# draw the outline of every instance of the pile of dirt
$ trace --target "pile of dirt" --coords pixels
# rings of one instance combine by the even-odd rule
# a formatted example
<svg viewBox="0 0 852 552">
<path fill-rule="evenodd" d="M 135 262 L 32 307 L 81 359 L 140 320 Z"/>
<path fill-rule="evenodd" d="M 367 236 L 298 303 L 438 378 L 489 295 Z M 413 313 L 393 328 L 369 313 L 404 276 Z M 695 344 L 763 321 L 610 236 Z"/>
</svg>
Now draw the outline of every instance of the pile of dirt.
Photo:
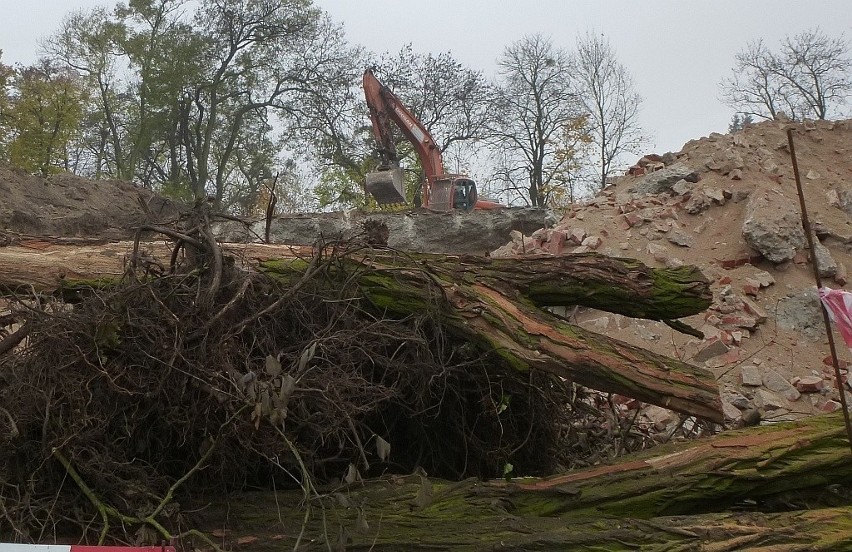
<svg viewBox="0 0 852 552">
<path fill-rule="evenodd" d="M 0 242 L 16 235 L 76 237 L 100 237 L 110 239 L 118 239 L 130 237 L 133 227 L 145 223 L 174 219 L 178 214 L 178 204 L 151 191 L 120 180 L 92 180 L 65 173 L 44 177 L 29 174 L 24 171 L 0 165 Z"/>
<path fill-rule="evenodd" d="M 689 361 L 712 370 L 720 383 L 726 415 L 733 424 L 756 420 L 756 411 L 765 421 L 779 421 L 839 409 L 838 397 L 801 218 L 786 130 L 791 124 L 768 120 L 731 135 L 715 134 L 687 143 L 680 152 L 644 156 L 630 171 L 592 200 L 570 208 L 558 225 L 526 235 L 515 233 L 512 241 L 491 255 L 552 254 L 597 251 L 607 255 L 636 258 L 652 266 L 696 265 L 713 281 L 714 303 L 705 314 L 683 320 L 704 333 L 704 340 L 683 335 L 660 323 L 631 319 L 586 309 L 562 312 L 582 326 L 657 352 Z M 852 267 L 852 184 L 852 121 L 810 121 L 794 125 L 794 144 L 810 219 L 819 240 L 817 254 L 824 285 L 842 289 L 847 283 L 847 267 Z M 661 426 L 678 424 L 676 415 L 651 406 L 644 412 Z M 841 359 L 850 355 L 840 342 Z"/>
</svg>

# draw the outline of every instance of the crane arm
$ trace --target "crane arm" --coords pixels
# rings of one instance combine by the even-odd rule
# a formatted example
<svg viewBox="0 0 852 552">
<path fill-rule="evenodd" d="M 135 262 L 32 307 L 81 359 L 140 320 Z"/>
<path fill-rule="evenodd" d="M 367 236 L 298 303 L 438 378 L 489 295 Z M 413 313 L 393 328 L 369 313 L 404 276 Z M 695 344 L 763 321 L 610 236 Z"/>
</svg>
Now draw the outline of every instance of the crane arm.
<svg viewBox="0 0 852 552">
<path fill-rule="evenodd" d="M 378 144 L 383 164 L 393 167 L 399 167 L 399 160 L 391 135 L 389 122 L 393 121 L 405 137 L 412 143 L 423 168 L 428 183 L 432 182 L 437 176 L 445 174 L 440 150 L 428 130 L 405 106 L 399 98 L 376 78 L 371 69 L 367 69 L 363 76 L 363 87 L 375 137 Z"/>
</svg>

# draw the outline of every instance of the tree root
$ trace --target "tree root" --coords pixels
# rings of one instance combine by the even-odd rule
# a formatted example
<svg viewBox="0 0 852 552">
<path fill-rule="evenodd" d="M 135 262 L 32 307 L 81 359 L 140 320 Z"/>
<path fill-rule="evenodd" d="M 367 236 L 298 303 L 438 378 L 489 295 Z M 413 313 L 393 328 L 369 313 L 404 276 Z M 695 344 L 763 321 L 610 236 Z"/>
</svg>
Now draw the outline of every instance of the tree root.
<svg viewBox="0 0 852 552">
<path fill-rule="evenodd" d="M 121 513 L 117 508 L 104 503 L 86 483 L 65 455 L 57 448 L 52 448 L 52 454 L 62 465 L 83 494 L 97 510 L 103 525 L 96 544 L 100 545 L 104 544 L 110 530 L 110 517 L 125 524 L 149 526 L 162 538 L 169 541 L 174 538 L 189 535 L 197 536 L 213 547 L 218 552 L 222 550 L 207 536 L 196 530 L 190 530 L 175 536 L 156 519 L 173 500 L 175 493 L 187 480 L 204 468 L 216 447 L 217 440 L 214 440 L 191 469 L 171 485 L 158 504 L 151 513 L 145 516 L 134 516 Z M 222 431 L 248 407 L 246 406 L 239 410 L 221 426 Z"/>
</svg>

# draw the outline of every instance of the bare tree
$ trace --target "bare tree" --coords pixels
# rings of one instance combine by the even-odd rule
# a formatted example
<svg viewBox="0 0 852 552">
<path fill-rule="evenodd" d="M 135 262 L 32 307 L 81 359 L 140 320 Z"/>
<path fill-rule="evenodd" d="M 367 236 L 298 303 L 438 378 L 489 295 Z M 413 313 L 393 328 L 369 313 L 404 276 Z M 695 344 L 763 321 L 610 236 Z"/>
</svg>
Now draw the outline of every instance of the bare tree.
<svg viewBox="0 0 852 552">
<path fill-rule="evenodd" d="M 410 44 L 394 55 L 384 55 L 375 65 L 383 83 L 393 90 L 430 132 L 434 134 L 443 154 L 457 143 L 483 138 L 489 115 L 489 85 L 481 72 L 466 67 L 449 53 L 431 54 L 418 54 L 413 51 Z"/>
<path fill-rule="evenodd" d="M 584 37 L 578 38 L 574 62 L 574 84 L 578 98 L 587 114 L 589 129 L 596 152 L 598 171 L 597 185 L 603 188 L 619 157 L 625 153 L 633 153 L 645 142 L 637 118 L 642 98 L 635 92 L 632 79 L 624 66 L 618 62 L 615 51 L 607 39 L 588 33 Z"/>
<path fill-rule="evenodd" d="M 742 114 L 767 119 L 773 119 L 781 112 L 789 113 L 792 117 L 799 111 L 799 107 L 793 104 L 795 98 L 772 71 L 775 64 L 773 56 L 761 39 L 748 44 L 747 48 L 735 55 L 736 64 L 731 77 L 721 80 L 722 100 Z"/>
<path fill-rule="evenodd" d="M 749 44 L 745 50 L 737 54 L 732 76 L 721 81 L 722 100 L 740 113 L 767 119 L 775 118 L 782 113 L 794 119 L 810 117 L 824 119 L 837 112 L 838 108 L 846 103 L 852 91 L 852 61 L 849 57 L 849 44 L 843 37 L 831 38 L 818 29 L 812 29 L 784 39 L 778 52 L 771 52 L 761 40 Z"/>
<path fill-rule="evenodd" d="M 510 201 L 520 199 L 533 206 L 545 206 L 548 201 L 547 189 L 552 189 L 551 183 L 562 167 L 553 160 L 560 146 L 559 135 L 580 116 L 575 95 L 572 91 L 571 80 L 572 71 L 568 54 L 554 46 L 549 38 L 531 34 L 508 46 L 498 62 L 500 81 L 496 87 L 493 107 L 498 116 L 492 124 L 491 133 L 497 167 L 495 178 L 502 180 L 505 189 L 510 195 Z"/>
<path fill-rule="evenodd" d="M 817 28 L 784 40 L 775 70 L 778 77 L 796 91 L 801 100 L 801 105 L 807 110 L 804 115 L 811 115 L 818 119 L 825 119 L 834 105 L 844 103 L 852 90 L 852 60 L 848 57 L 849 43 L 843 38 L 830 38 Z"/>
</svg>

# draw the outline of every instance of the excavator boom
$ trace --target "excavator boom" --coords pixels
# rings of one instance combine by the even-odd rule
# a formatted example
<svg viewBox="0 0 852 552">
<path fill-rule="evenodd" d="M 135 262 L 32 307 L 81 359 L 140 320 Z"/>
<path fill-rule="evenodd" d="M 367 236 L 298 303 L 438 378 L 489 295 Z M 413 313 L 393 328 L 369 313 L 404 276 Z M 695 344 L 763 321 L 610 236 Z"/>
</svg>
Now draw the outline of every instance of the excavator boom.
<svg viewBox="0 0 852 552">
<path fill-rule="evenodd" d="M 423 167 L 427 182 L 424 188 L 424 204 L 428 204 L 429 183 L 437 176 L 443 173 L 443 165 L 440 151 L 430 133 L 391 90 L 385 86 L 376 78 L 371 69 L 367 69 L 363 76 L 363 87 L 373 129 L 382 163 L 378 171 L 367 176 L 367 190 L 380 205 L 405 203 L 404 180 L 392 135 L 391 124 L 392 122 L 414 147 Z"/>
<path fill-rule="evenodd" d="M 363 88 L 381 160 L 381 164 L 378 170 L 367 175 L 366 189 L 375 199 L 379 205 L 406 203 L 405 197 L 404 178 L 391 131 L 392 122 L 415 149 L 424 172 L 426 181 L 422 191 L 423 207 L 439 210 L 486 208 L 501 207 L 493 202 L 478 201 L 475 183 L 466 176 L 445 174 L 441 151 L 429 131 L 408 109 L 396 95 L 376 78 L 371 69 L 367 69 L 363 76 Z"/>
</svg>

